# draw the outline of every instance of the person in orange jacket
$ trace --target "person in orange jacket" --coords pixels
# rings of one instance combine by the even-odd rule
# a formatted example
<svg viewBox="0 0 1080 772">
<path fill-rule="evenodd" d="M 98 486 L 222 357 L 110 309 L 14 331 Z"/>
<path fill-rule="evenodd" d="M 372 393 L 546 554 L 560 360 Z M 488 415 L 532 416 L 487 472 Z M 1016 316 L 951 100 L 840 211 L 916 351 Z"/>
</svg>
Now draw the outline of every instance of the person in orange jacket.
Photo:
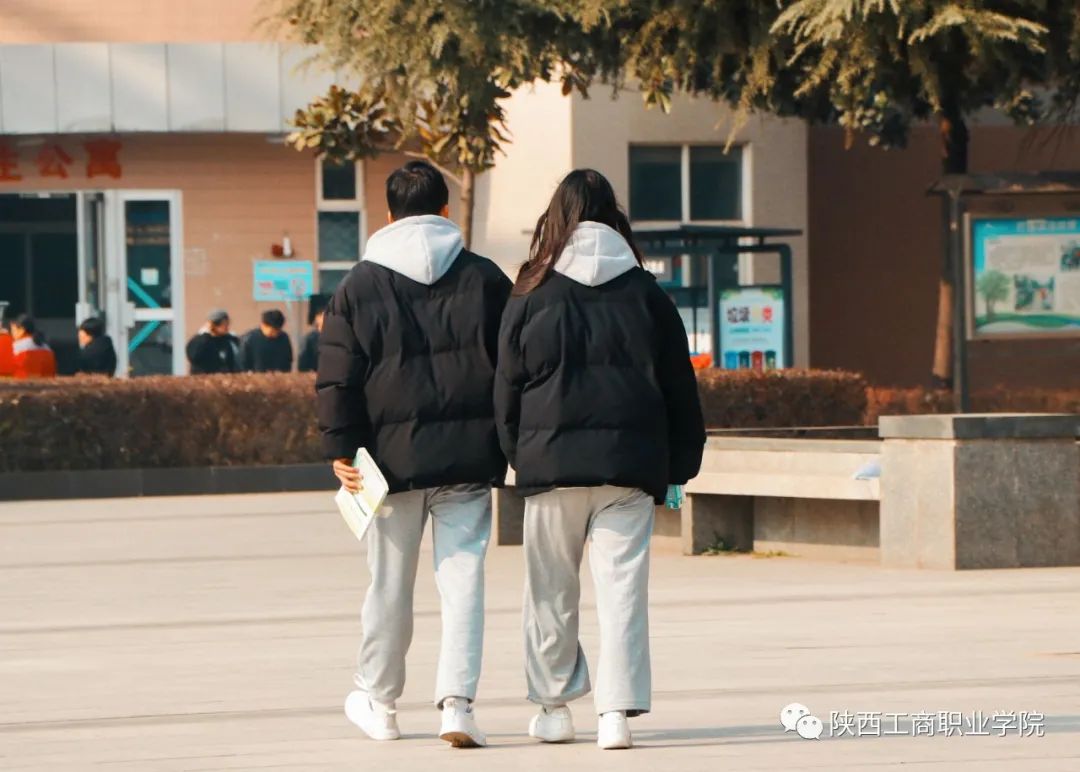
<svg viewBox="0 0 1080 772">
<path fill-rule="evenodd" d="M 11 331 L 13 339 L 14 369 L 14 377 L 24 379 L 54 377 L 56 373 L 56 359 L 52 350 L 45 342 L 42 333 L 37 330 L 34 319 L 26 314 L 22 314 L 11 323 Z"/>
<path fill-rule="evenodd" d="M 14 361 L 13 340 L 6 328 L 0 325 L 0 378 L 13 376 L 14 372 Z"/>
</svg>

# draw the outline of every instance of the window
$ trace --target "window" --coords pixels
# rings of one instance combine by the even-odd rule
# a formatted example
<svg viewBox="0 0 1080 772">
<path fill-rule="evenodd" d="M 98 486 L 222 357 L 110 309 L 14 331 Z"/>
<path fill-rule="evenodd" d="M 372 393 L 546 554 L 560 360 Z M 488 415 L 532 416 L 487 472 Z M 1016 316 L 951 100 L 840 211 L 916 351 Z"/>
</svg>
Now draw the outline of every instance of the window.
<svg viewBox="0 0 1080 772">
<path fill-rule="evenodd" d="M 324 161 L 321 166 L 322 171 L 321 186 L 321 198 L 327 201 L 336 200 L 354 201 L 357 197 L 356 192 L 356 170 L 355 163 Z"/>
<path fill-rule="evenodd" d="M 365 223 L 361 166 L 353 162 L 340 162 L 324 159 L 318 162 L 317 187 L 318 198 L 317 215 L 318 292 L 330 294 L 360 257 L 364 245 Z"/>
<path fill-rule="evenodd" d="M 682 148 L 678 147 L 641 147 L 630 147 L 630 198 L 631 218 L 635 220 L 682 220 L 681 187 Z"/>
<path fill-rule="evenodd" d="M 725 153 L 724 146 L 706 145 L 676 145 L 666 146 L 639 145 L 630 147 L 630 216 L 633 221 L 690 222 L 738 221 L 743 220 L 742 189 L 743 148 L 733 147 Z"/>
</svg>

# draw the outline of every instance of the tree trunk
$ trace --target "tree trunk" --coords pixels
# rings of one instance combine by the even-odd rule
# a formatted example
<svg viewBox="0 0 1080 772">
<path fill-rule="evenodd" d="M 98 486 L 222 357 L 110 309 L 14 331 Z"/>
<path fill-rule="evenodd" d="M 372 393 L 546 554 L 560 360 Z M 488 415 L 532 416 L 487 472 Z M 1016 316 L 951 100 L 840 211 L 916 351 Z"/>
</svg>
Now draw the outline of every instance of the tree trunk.
<svg viewBox="0 0 1080 772">
<path fill-rule="evenodd" d="M 952 355 L 952 326 L 960 320 L 954 320 L 953 307 L 954 294 L 952 257 L 946 247 L 943 256 L 942 269 L 939 281 L 938 309 L 933 361 L 932 380 L 934 386 L 940 388 L 951 388 L 953 380 Z M 942 170 L 944 174 L 967 174 L 969 134 L 962 115 L 955 111 L 939 115 L 939 126 L 942 154 Z M 948 229 L 948 199 L 943 201 L 944 226 Z"/>
<path fill-rule="evenodd" d="M 475 171 L 466 167 L 462 172 L 460 196 L 460 201 L 462 209 L 462 228 L 464 244 L 467 249 L 471 249 L 472 241 L 474 212 L 475 206 Z"/>
<path fill-rule="evenodd" d="M 946 389 L 951 388 L 952 378 L 952 345 L 951 341 L 952 329 L 953 286 L 951 280 L 942 275 L 939 282 L 938 307 L 933 360 L 932 383 L 934 388 Z"/>
</svg>

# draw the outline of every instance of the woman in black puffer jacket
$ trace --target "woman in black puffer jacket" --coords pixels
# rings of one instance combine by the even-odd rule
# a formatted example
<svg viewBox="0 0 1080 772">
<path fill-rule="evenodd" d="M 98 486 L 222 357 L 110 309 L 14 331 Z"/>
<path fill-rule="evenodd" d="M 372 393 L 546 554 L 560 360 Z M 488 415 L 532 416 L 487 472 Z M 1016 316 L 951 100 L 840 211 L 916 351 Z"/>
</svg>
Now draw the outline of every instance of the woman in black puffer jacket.
<svg viewBox="0 0 1080 772">
<path fill-rule="evenodd" d="M 525 546 L 527 569 L 525 609 L 526 665 L 530 699 L 542 706 L 529 728 L 532 736 L 547 742 L 566 742 L 575 736 L 567 702 L 591 691 L 586 661 L 578 640 L 579 564 L 588 541 L 602 638 L 595 702 L 600 719 L 597 743 L 603 748 L 627 748 L 632 744 L 626 718 L 650 710 L 651 694 L 647 607 L 649 545 L 655 504 L 663 502 L 668 485 L 684 483 L 697 474 L 706 437 L 684 326 L 672 302 L 643 267 L 628 223 L 607 180 L 594 170 L 575 170 L 563 180 L 536 227 L 528 261 L 521 270 L 503 317 L 495 385 L 496 421 L 503 450 L 516 472 L 517 487 L 525 494 Z"/>
</svg>

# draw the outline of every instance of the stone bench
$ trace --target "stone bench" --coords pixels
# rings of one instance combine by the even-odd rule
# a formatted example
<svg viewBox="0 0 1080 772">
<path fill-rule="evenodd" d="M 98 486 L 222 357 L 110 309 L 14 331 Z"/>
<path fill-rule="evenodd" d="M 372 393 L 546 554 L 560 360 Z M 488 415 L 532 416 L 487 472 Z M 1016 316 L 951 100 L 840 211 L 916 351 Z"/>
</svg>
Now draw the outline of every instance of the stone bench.
<svg viewBox="0 0 1080 772">
<path fill-rule="evenodd" d="M 757 551 L 779 550 L 808 557 L 878 560 L 888 567 L 955 569 L 1080 565 L 1080 415 L 936 415 L 881 418 L 880 441 L 796 440 L 726 437 L 709 439 L 701 474 L 687 486 L 688 499 L 682 514 L 683 551 L 693 555 L 714 546 Z M 881 480 L 854 480 L 855 472 L 874 457 L 880 460 Z"/>
<path fill-rule="evenodd" d="M 878 558 L 880 481 L 855 479 L 857 471 L 880 457 L 882 443 L 878 440 L 791 439 L 725 436 L 708 439 L 700 474 L 686 486 L 686 499 L 682 511 L 681 543 L 685 554 L 697 554 L 711 548 L 789 552 L 809 557 L 873 560 Z"/>
<path fill-rule="evenodd" d="M 892 567 L 963 569 L 1080 565 L 1080 446 L 1075 442 L 1080 432 L 1080 414 L 990 414 L 986 415 L 936 415 L 881 418 L 879 429 L 884 442 L 882 455 L 881 564 Z"/>
<path fill-rule="evenodd" d="M 698 554 L 711 548 L 783 552 L 811 558 L 878 561 L 888 567 L 953 569 L 1080 565 L 1080 415 L 936 415 L 881 418 L 876 440 L 872 429 L 828 430 L 847 439 L 816 439 L 814 430 L 782 430 L 774 434 L 799 434 L 805 437 L 717 435 L 707 441 L 701 473 L 686 486 L 686 497 L 678 525 L 685 554 Z M 512 473 L 507 488 L 495 492 L 495 544 L 521 544 L 523 500 L 514 490 Z M 881 479 L 857 480 L 855 474 L 875 459 L 880 463 Z"/>
</svg>

